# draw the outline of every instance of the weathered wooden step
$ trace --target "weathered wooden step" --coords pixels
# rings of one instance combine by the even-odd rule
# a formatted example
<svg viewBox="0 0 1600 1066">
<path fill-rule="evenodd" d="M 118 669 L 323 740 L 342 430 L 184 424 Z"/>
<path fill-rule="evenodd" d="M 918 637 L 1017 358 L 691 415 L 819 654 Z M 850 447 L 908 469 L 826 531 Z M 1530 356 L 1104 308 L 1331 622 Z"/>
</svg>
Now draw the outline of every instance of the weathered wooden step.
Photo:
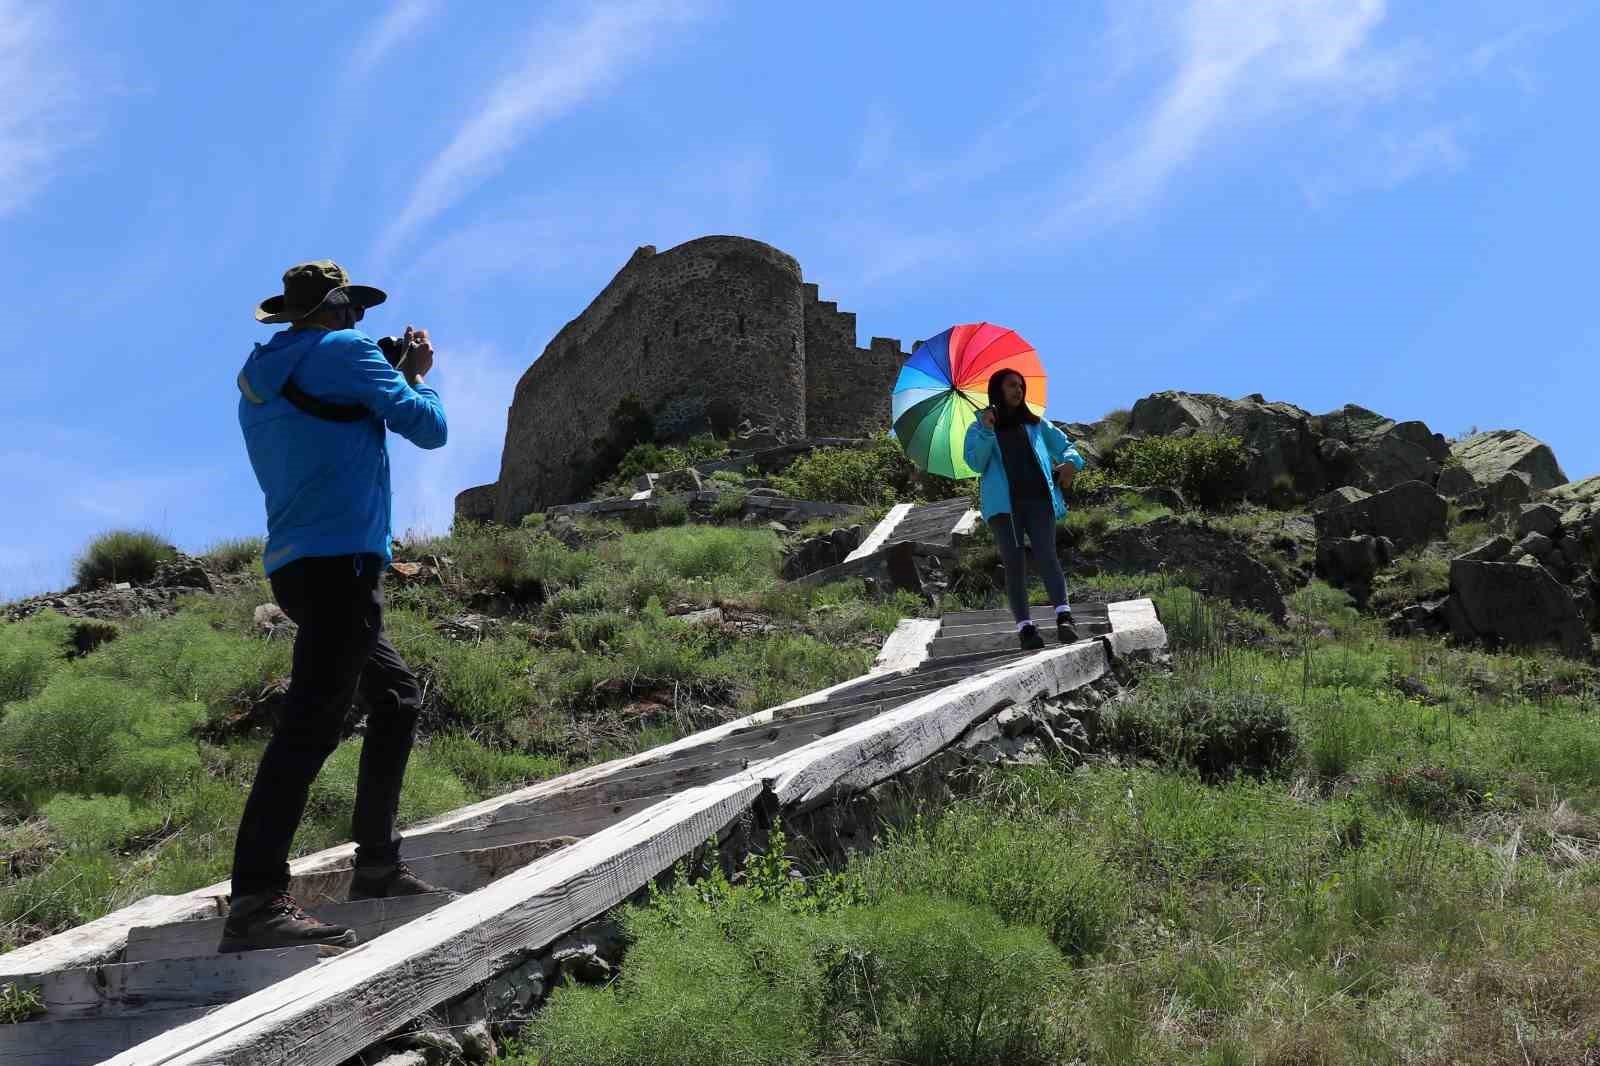
<svg viewBox="0 0 1600 1066">
<path fill-rule="evenodd" d="M 125 956 L 129 964 L 149 964 L 153 960 L 177 960 L 191 964 L 215 964 L 220 960 L 241 958 L 236 955 L 220 956 L 216 954 L 225 919 L 215 918 L 153 926 L 134 927 L 129 932 Z M 450 900 L 448 892 L 426 895 L 325 904 L 307 908 L 312 915 L 324 921 L 354 928 L 363 943 L 432 911 Z M 264 960 L 262 965 L 268 965 L 268 957 L 278 955 L 279 948 L 246 953 L 243 958 Z"/>
<path fill-rule="evenodd" d="M 944 628 L 999 622 L 1014 622 L 1010 610 L 1001 609 L 953 612 L 943 615 L 941 621 Z M 1081 618 L 1096 621 L 1106 621 L 1108 617 L 1107 606 L 1101 603 L 1075 603 L 1072 607 L 1075 621 Z M 1030 618 L 1036 621 L 1054 621 L 1054 608 L 1049 605 L 1037 605 L 1030 608 Z"/>
<path fill-rule="evenodd" d="M 1018 637 L 1013 624 L 985 631 L 980 626 L 980 631 L 966 635 L 936 638 L 930 645 L 930 654 L 936 655 L 1018 648 Z M 1092 639 L 1096 636 L 1111 632 L 1110 626 L 1105 624 L 1079 623 L 1077 627 L 1081 641 Z M 1046 648 L 1061 646 L 1054 625 L 1038 625 L 1037 630 Z"/>
<path fill-rule="evenodd" d="M 35 990 L 43 997 L 44 1021 L 65 1021 L 93 1017 L 209 1006 L 229 1002 L 337 955 L 340 950 L 316 945 L 195 958 L 166 958 L 45 972 L 13 978 L 18 988 Z"/>
<path fill-rule="evenodd" d="M 538 839 L 522 841 L 498 847 L 476 847 L 470 850 L 425 854 L 410 850 L 402 842 L 402 853 L 409 867 L 422 881 L 461 893 L 472 892 L 519 868 L 573 843 L 573 837 L 543 836 Z M 318 905 L 344 902 L 348 897 L 352 874 L 349 866 L 293 877 L 290 890 L 303 905 Z"/>
<path fill-rule="evenodd" d="M 211 1008 L 199 1007 L 165 1011 L 154 1011 L 110 1017 L 0 1024 L 0 1062 L 7 1066 L 91 1066 L 163 1033 L 203 1017 Z"/>
</svg>

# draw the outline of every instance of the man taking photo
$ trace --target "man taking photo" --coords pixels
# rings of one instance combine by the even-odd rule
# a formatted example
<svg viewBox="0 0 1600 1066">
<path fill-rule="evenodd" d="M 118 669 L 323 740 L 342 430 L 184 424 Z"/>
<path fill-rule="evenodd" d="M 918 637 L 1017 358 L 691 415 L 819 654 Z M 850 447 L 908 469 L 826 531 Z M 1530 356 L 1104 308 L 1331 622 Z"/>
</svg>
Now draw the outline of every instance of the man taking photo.
<svg viewBox="0 0 1600 1066">
<path fill-rule="evenodd" d="M 351 284 L 344 270 L 330 260 L 292 266 L 283 276 L 283 293 L 264 300 L 255 311 L 258 322 L 288 326 L 252 352 L 238 376 L 239 418 L 251 464 L 265 497 L 268 531 L 263 563 L 278 605 L 298 625 L 289 690 L 247 800 L 235 847 L 230 909 L 218 951 L 224 953 L 316 943 L 347 947 L 358 943 L 355 931 L 313 919 L 289 894 L 288 857 L 314 778 L 339 742 L 344 717 L 358 687 L 369 709 L 351 826 L 356 849 L 351 899 L 437 892 L 401 864 L 396 814 L 420 706 L 417 680 L 384 634 L 382 575 L 391 558 L 391 491 L 386 429 L 427 450 L 447 442 L 446 418 L 438 395 L 423 379 L 434 363 L 428 331 L 407 329 L 403 341 L 380 344 L 355 328 L 366 310 L 387 299 L 381 289 Z"/>
</svg>

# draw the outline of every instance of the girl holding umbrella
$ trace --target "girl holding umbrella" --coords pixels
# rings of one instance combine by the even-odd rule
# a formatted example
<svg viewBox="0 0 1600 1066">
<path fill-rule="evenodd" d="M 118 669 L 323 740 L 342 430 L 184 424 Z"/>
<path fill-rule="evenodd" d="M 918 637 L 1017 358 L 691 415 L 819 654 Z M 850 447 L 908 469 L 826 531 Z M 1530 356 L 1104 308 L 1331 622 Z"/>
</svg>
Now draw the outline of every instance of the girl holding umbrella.
<svg viewBox="0 0 1600 1066">
<path fill-rule="evenodd" d="M 1008 603 L 1017 624 L 1021 647 L 1028 651 L 1045 646 L 1030 616 L 1022 542 L 1024 533 L 1032 547 L 1036 567 L 1055 611 L 1058 636 L 1062 644 L 1077 642 L 1064 575 L 1056 550 L 1055 522 L 1066 513 L 1063 495 L 1085 461 L 1061 431 L 1034 412 L 1026 402 L 1026 380 L 1015 369 L 1002 369 L 991 375 L 986 385 L 990 403 L 967 429 L 963 449 L 965 462 L 980 474 L 980 503 L 984 519 L 991 527 L 1004 564 Z"/>
<path fill-rule="evenodd" d="M 1085 461 L 1062 432 L 1043 418 L 1047 382 L 1035 349 L 1012 330 L 986 322 L 955 326 L 918 346 L 901 370 L 892 399 L 895 433 L 909 457 L 927 472 L 953 478 L 980 478 L 981 511 L 993 530 L 1004 563 L 1008 599 L 1023 650 L 1041 649 L 1045 644 L 1029 614 L 1023 547 L 1024 535 L 1031 542 L 1038 570 L 1055 611 L 1058 635 L 1063 643 L 1076 642 L 1064 575 L 1055 550 L 1055 523 L 1066 511 L 1063 493 Z"/>
</svg>

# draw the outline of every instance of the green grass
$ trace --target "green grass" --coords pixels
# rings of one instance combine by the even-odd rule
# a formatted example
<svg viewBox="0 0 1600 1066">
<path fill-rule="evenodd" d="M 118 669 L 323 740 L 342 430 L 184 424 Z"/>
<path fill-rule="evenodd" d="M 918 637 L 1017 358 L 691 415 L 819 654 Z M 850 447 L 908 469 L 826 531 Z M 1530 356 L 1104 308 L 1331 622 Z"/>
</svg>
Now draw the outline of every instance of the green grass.
<svg viewBox="0 0 1600 1066">
<path fill-rule="evenodd" d="M 153 576 L 158 565 L 175 557 L 174 549 L 155 533 L 143 530 L 114 530 L 98 535 L 86 545 L 74 565 L 75 578 L 81 588 L 91 588 L 102 582 L 143 582 Z"/>
<path fill-rule="evenodd" d="M 252 568 L 259 572 L 266 539 L 261 537 L 224 539 L 210 546 L 201 556 L 202 560 L 220 573 L 234 573 Z"/>
</svg>

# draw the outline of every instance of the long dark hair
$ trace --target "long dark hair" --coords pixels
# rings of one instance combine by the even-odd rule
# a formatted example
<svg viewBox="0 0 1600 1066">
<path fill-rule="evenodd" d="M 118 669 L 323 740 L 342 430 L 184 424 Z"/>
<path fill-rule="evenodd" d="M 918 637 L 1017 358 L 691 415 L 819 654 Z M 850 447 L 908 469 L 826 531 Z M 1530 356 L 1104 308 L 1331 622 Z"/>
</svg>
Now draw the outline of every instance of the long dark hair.
<svg viewBox="0 0 1600 1066">
<path fill-rule="evenodd" d="M 1036 425 L 1041 419 L 1026 405 L 1026 379 L 1014 369 L 1003 369 L 996 372 L 989 378 L 987 386 L 988 397 L 991 405 L 996 410 L 996 426 L 1008 428 L 1019 425 Z M 1005 403 L 1002 391 L 1002 383 L 1007 376 L 1015 376 L 1023 386 L 1023 402 L 1014 410 L 1009 409 Z"/>
</svg>

